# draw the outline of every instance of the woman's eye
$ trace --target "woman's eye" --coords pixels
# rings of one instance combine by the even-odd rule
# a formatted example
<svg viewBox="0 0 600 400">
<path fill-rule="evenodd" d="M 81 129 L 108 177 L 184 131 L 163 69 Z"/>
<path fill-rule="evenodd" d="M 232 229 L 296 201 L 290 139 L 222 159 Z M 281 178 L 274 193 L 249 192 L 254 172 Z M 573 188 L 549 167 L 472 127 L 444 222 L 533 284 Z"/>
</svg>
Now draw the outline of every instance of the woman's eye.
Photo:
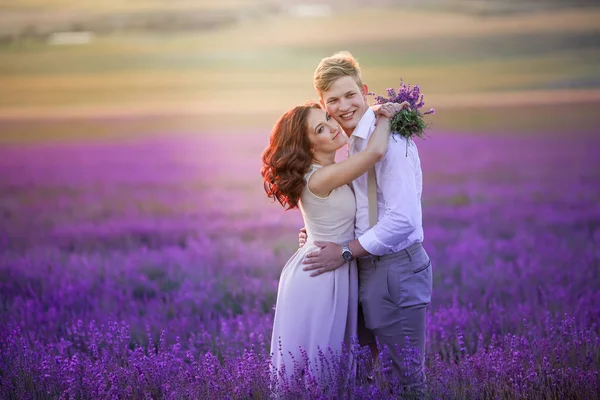
<svg viewBox="0 0 600 400">
<path fill-rule="evenodd" d="M 319 127 L 317 131 L 317 133 L 321 133 L 323 131 L 323 127 Z"/>
</svg>

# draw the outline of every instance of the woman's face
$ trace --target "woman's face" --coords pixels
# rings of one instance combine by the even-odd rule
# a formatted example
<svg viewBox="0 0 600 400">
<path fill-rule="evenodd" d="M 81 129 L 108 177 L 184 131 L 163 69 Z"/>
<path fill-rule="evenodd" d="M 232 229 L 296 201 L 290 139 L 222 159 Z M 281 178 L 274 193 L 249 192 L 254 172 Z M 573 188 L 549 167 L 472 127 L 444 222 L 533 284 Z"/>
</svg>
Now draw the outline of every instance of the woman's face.
<svg viewBox="0 0 600 400">
<path fill-rule="evenodd" d="M 315 108 L 310 110 L 308 118 L 308 134 L 314 154 L 315 159 L 319 155 L 326 155 L 334 153 L 348 142 L 348 137 L 337 122 L 332 118 L 322 109 Z"/>
</svg>

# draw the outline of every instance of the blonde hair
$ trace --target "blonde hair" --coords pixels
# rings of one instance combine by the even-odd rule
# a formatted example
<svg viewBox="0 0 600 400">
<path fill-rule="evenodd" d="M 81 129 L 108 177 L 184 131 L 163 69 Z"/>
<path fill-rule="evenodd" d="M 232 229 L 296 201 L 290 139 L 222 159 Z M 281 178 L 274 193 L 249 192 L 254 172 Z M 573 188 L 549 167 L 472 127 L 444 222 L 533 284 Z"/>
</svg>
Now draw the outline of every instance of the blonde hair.
<svg viewBox="0 0 600 400">
<path fill-rule="evenodd" d="M 315 71 L 313 79 L 314 86 L 320 97 L 323 92 L 329 90 L 335 81 L 340 78 L 346 76 L 351 76 L 361 89 L 363 85 L 360 67 L 358 62 L 350 52 L 345 51 L 341 51 L 329 57 L 323 58 L 318 65 Z"/>
</svg>

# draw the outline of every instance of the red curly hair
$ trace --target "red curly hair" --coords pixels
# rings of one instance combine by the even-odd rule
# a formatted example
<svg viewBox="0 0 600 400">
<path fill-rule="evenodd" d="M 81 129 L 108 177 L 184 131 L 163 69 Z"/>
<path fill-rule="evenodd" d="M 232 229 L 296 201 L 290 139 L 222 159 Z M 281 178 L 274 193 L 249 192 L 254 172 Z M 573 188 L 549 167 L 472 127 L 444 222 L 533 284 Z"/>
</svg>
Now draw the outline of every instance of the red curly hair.
<svg viewBox="0 0 600 400">
<path fill-rule="evenodd" d="M 321 109 L 320 105 L 314 102 L 310 102 L 304 105 L 297 106 L 287 112 L 280 117 L 272 129 L 269 146 L 262 152 L 262 163 L 261 174 L 264 180 L 264 189 L 269 197 L 279 202 L 287 210 L 297 208 L 300 197 L 305 185 L 304 176 L 308 171 L 313 159 L 311 149 L 311 144 L 308 134 L 309 128 L 307 122 L 310 109 Z"/>
</svg>

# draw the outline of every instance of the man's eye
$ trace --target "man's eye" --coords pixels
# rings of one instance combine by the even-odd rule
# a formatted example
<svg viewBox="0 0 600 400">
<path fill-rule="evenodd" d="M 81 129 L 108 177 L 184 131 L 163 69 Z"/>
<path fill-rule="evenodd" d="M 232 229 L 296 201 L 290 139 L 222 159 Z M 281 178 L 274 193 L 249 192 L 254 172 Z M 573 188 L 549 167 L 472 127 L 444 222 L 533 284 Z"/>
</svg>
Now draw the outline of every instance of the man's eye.
<svg viewBox="0 0 600 400">
<path fill-rule="evenodd" d="M 354 97 L 355 93 L 350 93 L 352 94 L 348 94 L 347 97 L 349 98 Z"/>
</svg>

